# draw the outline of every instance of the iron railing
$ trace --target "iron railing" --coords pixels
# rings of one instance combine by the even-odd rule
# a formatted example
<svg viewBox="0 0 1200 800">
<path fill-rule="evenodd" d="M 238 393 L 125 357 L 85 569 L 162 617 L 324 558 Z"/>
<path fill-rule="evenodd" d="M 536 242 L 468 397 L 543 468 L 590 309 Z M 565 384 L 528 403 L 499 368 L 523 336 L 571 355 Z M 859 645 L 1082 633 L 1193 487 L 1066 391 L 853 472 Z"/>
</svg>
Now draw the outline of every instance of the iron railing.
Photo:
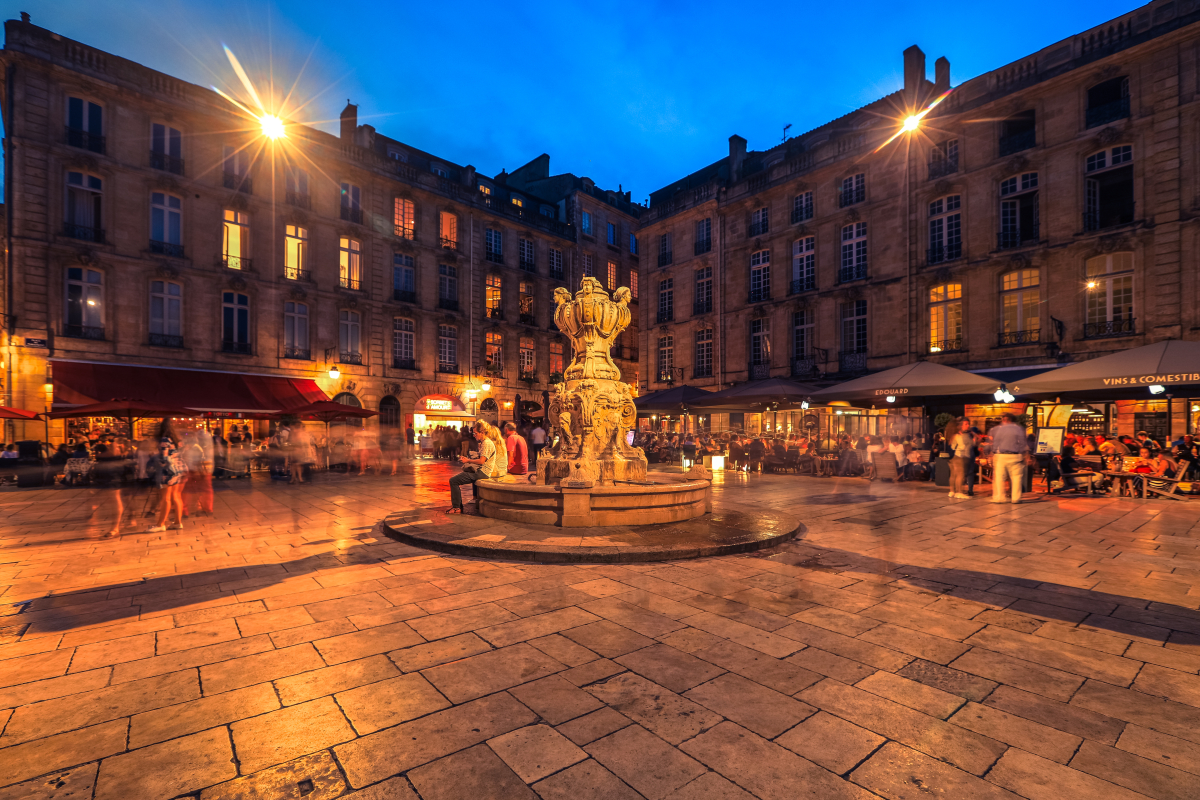
<svg viewBox="0 0 1200 800">
<path fill-rule="evenodd" d="M 860 186 L 849 189 L 839 188 L 838 194 L 839 208 L 842 208 L 859 203 L 864 202 L 865 198 L 865 186 Z"/>
<path fill-rule="evenodd" d="M 341 288 L 357 291 L 361 290 L 361 280 L 357 278 L 352 278 L 344 275 L 339 277 L 339 285 Z"/>
<path fill-rule="evenodd" d="M 453 250 L 457 250 L 457 239 L 443 236 L 439 236 L 439 243 L 442 248 Z"/>
<path fill-rule="evenodd" d="M 93 134 L 83 130 L 72 128 L 66 125 L 66 141 L 69 146 L 80 148 L 100 154 L 105 154 L 106 150 L 106 137 L 101 135 Z"/>
<path fill-rule="evenodd" d="M 182 176 L 184 173 L 184 160 L 181 158 L 173 157 L 165 153 L 157 152 L 152 150 L 150 153 L 150 167 L 159 170 Z"/>
<path fill-rule="evenodd" d="M 343 364 L 360 365 L 363 363 L 363 358 L 361 352 L 339 352 L 339 362 Z"/>
<path fill-rule="evenodd" d="M 693 315 L 697 315 L 709 313 L 713 310 L 713 303 L 711 297 L 706 299 L 695 300 L 693 306 Z"/>
<path fill-rule="evenodd" d="M 417 295 L 415 291 L 395 289 L 393 291 L 393 300 L 397 302 L 412 303 L 417 303 Z"/>
<path fill-rule="evenodd" d="M 227 171 L 223 173 L 223 184 L 224 188 L 233 190 L 247 194 L 253 194 L 253 182 L 250 176 Z"/>
<path fill-rule="evenodd" d="M 524 313 L 519 314 L 519 322 L 524 325 L 532 326 L 536 326 L 536 318 L 534 314 Z"/>
<path fill-rule="evenodd" d="M 656 325 L 673 321 L 673 309 L 663 310 L 660 309 L 657 314 L 656 319 Z"/>
<path fill-rule="evenodd" d="M 417 237 L 416 236 L 415 227 L 394 226 L 393 233 L 396 237 L 411 241 L 415 241 Z"/>
<path fill-rule="evenodd" d="M 531 260 L 522 258 L 519 262 L 519 268 L 523 271 L 536 274 L 536 264 L 534 260 Z"/>
<path fill-rule="evenodd" d="M 456 363 L 447 363 L 439 362 L 437 370 L 439 373 L 454 374 L 459 374 L 459 365 Z"/>
<path fill-rule="evenodd" d="M 1100 105 L 1093 108 L 1088 108 L 1086 112 L 1086 128 L 1092 128 L 1130 116 L 1130 97 L 1123 97 L 1121 99 Z"/>
<path fill-rule="evenodd" d="M 242 270 L 252 270 L 252 259 L 241 256 L 226 254 L 222 260 L 222 266 L 229 269 Z"/>
<path fill-rule="evenodd" d="M 838 353 L 839 371 L 842 373 L 852 373 L 865 372 L 867 367 L 867 352 L 864 348 L 859 350 L 843 351 Z"/>
<path fill-rule="evenodd" d="M 392 366 L 396 369 L 416 370 L 417 368 L 415 359 L 411 358 L 404 359 L 400 358 L 393 358 Z"/>
<path fill-rule="evenodd" d="M 660 252 L 658 256 L 658 266 L 661 267 L 667 266 L 673 263 L 673 256 L 672 251 L 667 251 L 665 252 Z"/>
<path fill-rule="evenodd" d="M 63 326 L 63 337 L 93 340 L 105 340 L 105 333 L 103 327 L 68 324 Z"/>
<path fill-rule="evenodd" d="M 839 283 L 845 283 L 859 280 L 863 280 L 867 278 L 867 269 L 866 265 L 852 265 L 854 266 L 843 267 L 839 267 L 838 278 Z"/>
<path fill-rule="evenodd" d="M 238 341 L 224 340 L 222 343 L 222 351 L 228 353 L 249 355 L 251 352 L 251 346 L 249 342 L 242 342 Z"/>
<path fill-rule="evenodd" d="M 561 268 L 555 269 L 551 268 L 549 275 L 550 279 L 556 279 L 561 280 L 564 276 L 563 270 Z"/>
<path fill-rule="evenodd" d="M 152 346 L 172 348 L 181 348 L 185 345 L 182 335 L 175 335 L 156 333 L 152 332 L 148 334 L 148 344 Z"/>
<path fill-rule="evenodd" d="M 999 156 L 1003 157 L 1035 147 L 1036 143 L 1036 130 L 1032 128 L 1028 130 L 1000 137 L 998 145 Z"/>
<path fill-rule="evenodd" d="M 998 233 L 997 242 L 998 249 L 1008 249 L 1020 247 L 1026 244 L 1036 243 L 1039 239 L 1040 227 L 1037 222 L 1025 229 L 1004 230 Z"/>
<path fill-rule="evenodd" d="M 938 244 L 927 249 L 927 264 L 936 264 L 955 260 L 961 257 L 962 253 L 961 242 L 948 245 L 944 244 Z"/>
<path fill-rule="evenodd" d="M 99 244 L 105 244 L 105 230 L 101 228 L 77 225 L 69 223 L 65 223 L 63 227 L 64 236 L 85 241 L 93 242 Z"/>
<path fill-rule="evenodd" d="M 459 309 L 459 301 L 455 298 L 439 297 L 438 304 L 438 309 L 453 311 L 457 312 Z"/>
<path fill-rule="evenodd" d="M 1085 323 L 1083 333 L 1085 339 L 1105 338 L 1121 336 L 1132 335 L 1136 333 L 1135 322 L 1133 318 L 1091 323 Z"/>
<path fill-rule="evenodd" d="M 486 251 L 485 257 L 488 262 L 499 264 L 504 264 L 504 257 L 502 252 L 490 251 Z"/>
<path fill-rule="evenodd" d="M 284 271 L 284 276 L 286 280 L 301 281 L 312 281 L 311 271 L 302 268 L 285 266 Z"/>
<path fill-rule="evenodd" d="M 706 239 L 701 239 L 694 242 L 694 255 L 700 255 L 711 251 L 712 247 L 712 242 L 711 238 L 704 238 Z"/>
<path fill-rule="evenodd" d="M 789 294 L 797 294 L 803 292 L 815 290 L 816 286 L 815 276 L 810 276 L 799 279 L 791 280 L 789 287 Z"/>
<path fill-rule="evenodd" d="M 805 356 L 801 357 L 794 357 L 791 362 L 791 372 L 793 378 L 810 377 L 817 373 L 817 364 L 816 359 L 812 356 Z"/>
<path fill-rule="evenodd" d="M 750 380 L 764 380 L 770 377 L 771 367 L 770 363 L 751 363 L 749 367 Z"/>
<path fill-rule="evenodd" d="M 1114 212 L 1084 211 L 1083 216 L 1083 226 L 1085 231 L 1095 231 L 1103 229 L 1132 223 L 1134 219 L 1134 204 L 1130 203 L 1126 209 Z"/>
<path fill-rule="evenodd" d="M 340 209 L 340 219 L 357 224 L 362 224 L 363 220 L 363 214 L 362 209 L 343 205 Z"/>
<path fill-rule="evenodd" d="M 150 252 L 173 257 L 184 258 L 185 246 L 181 244 L 150 240 L 149 245 Z"/>
<path fill-rule="evenodd" d="M 747 302 L 754 303 L 769 301 L 771 298 L 771 293 L 769 288 L 763 289 L 750 289 Z"/>
<path fill-rule="evenodd" d="M 943 158 L 929 162 L 929 180 L 934 180 L 952 174 L 957 173 L 959 168 L 958 160 L 957 156 L 953 158 Z"/>
<path fill-rule="evenodd" d="M 932 354 L 943 353 L 959 352 L 964 349 L 963 340 L 960 336 L 959 338 L 930 341 L 928 352 Z"/>
<path fill-rule="evenodd" d="M 285 346 L 283 356 L 284 359 L 305 360 L 311 360 L 311 353 L 310 349 L 293 346 Z"/>
<path fill-rule="evenodd" d="M 485 308 L 485 317 L 489 319 L 500 320 L 504 320 L 504 312 L 503 308 L 497 307 Z"/>
<path fill-rule="evenodd" d="M 305 209 L 311 209 L 311 198 L 309 194 L 296 191 L 285 191 L 285 200 L 286 204 Z"/>
<path fill-rule="evenodd" d="M 998 346 L 1014 346 L 1032 344 L 1036 344 L 1040 342 L 1040 329 L 1027 329 L 1029 330 L 1011 331 L 1004 331 L 1000 332 L 999 337 Z"/>
</svg>

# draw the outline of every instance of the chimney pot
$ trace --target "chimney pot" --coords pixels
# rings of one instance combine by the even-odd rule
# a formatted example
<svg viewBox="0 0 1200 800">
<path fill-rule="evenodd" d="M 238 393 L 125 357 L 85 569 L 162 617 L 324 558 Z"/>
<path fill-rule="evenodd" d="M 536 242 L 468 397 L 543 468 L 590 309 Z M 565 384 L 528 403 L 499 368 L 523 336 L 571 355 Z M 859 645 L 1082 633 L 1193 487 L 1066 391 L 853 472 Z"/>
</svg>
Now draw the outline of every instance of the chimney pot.
<svg viewBox="0 0 1200 800">
<path fill-rule="evenodd" d="M 353 142 L 357 126 L 357 105 L 351 104 L 348 98 L 346 107 L 342 111 L 340 115 L 340 138 L 346 141 Z"/>
<path fill-rule="evenodd" d="M 949 60 L 945 56 L 938 58 L 935 62 L 935 87 L 936 91 L 939 95 L 949 90 L 951 85 L 950 66 Z"/>
<path fill-rule="evenodd" d="M 735 134 L 729 137 L 729 157 L 730 183 L 735 183 L 740 179 L 742 171 L 742 167 L 747 150 L 747 140 L 739 135 Z"/>
<path fill-rule="evenodd" d="M 904 77 L 904 89 L 910 104 L 915 104 L 919 97 L 919 92 L 926 79 L 926 60 L 923 52 L 918 46 L 914 45 L 903 51 Z"/>
</svg>

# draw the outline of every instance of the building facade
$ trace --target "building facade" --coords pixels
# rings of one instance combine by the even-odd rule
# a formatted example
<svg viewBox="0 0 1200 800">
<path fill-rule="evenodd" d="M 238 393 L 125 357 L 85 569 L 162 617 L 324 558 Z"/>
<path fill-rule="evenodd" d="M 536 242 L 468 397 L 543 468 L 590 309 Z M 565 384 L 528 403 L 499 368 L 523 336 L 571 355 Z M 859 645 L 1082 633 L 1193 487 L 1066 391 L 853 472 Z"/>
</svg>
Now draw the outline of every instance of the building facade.
<svg viewBox="0 0 1200 800">
<path fill-rule="evenodd" d="M 260 125 L 215 93 L 59 36 L 25 20 L 6 22 L 4 109 L 6 152 L 5 404 L 40 411 L 61 401 L 54 388 L 74 364 L 134 366 L 313 379 L 327 395 L 380 411 L 379 423 L 436 422 L 476 413 L 503 421 L 524 410 L 535 413 L 571 354 L 552 321 L 554 287 L 575 287 L 586 270 L 603 271 L 606 287 L 636 279 L 636 260 L 625 251 L 605 256 L 582 226 L 614 224 L 632 232 L 641 208 L 572 174 L 549 179 L 549 157 L 544 155 L 515 174 L 491 178 L 358 125 L 356 106 L 346 104 L 338 136 L 290 123 L 283 139 L 266 138 Z M 41 421 L 12 428 L 14 438 L 42 438 Z M 636 382 L 636 346 L 617 363 Z"/>
</svg>

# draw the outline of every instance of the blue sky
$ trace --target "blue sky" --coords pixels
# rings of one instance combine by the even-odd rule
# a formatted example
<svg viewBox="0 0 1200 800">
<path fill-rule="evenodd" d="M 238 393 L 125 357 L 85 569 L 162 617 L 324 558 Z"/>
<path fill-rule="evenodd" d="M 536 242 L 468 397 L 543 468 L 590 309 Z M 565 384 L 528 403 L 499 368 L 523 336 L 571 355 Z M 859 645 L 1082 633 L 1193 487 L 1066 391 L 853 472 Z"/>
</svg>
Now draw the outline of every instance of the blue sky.
<svg viewBox="0 0 1200 800">
<path fill-rule="evenodd" d="M 546 151 L 553 171 L 587 175 L 606 188 L 622 184 L 637 200 L 727 153 L 727 138 L 734 132 L 748 138 L 750 149 L 764 149 L 780 142 L 785 124 L 796 135 L 902 87 L 902 50 L 915 43 L 926 52 L 930 79 L 936 57 L 950 58 L 954 85 L 1136 8 L 1129 2 L 1008 0 L 1001 9 L 992 3 L 919 4 L 865 0 L 852 4 L 779 2 L 737 3 L 592 0 L 588 3 L 386 2 L 260 2 L 149 0 L 56 0 L 52 4 L 20 0 L 4 16 L 30 10 L 35 24 L 197 84 L 234 88 L 238 84 L 220 46 L 228 43 L 258 85 L 296 86 L 294 96 L 308 102 L 299 117 L 332 131 L 347 99 L 359 104 L 360 120 L 388 135 L 489 174 L 516 167 Z"/>
</svg>

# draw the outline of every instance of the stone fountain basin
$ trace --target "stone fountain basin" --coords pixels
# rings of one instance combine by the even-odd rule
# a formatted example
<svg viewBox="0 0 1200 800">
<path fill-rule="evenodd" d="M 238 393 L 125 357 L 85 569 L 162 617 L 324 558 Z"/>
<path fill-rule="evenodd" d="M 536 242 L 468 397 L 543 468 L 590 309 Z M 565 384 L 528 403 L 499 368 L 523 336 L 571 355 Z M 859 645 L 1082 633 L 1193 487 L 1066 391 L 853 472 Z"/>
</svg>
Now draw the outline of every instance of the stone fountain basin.
<svg viewBox="0 0 1200 800">
<path fill-rule="evenodd" d="M 479 513 L 485 517 L 529 524 L 556 525 L 565 528 L 663 524 L 696 518 L 712 511 L 711 482 L 707 480 L 686 480 L 648 484 L 622 484 L 581 488 L 513 482 L 502 480 L 479 480 L 473 485 Z"/>
</svg>

